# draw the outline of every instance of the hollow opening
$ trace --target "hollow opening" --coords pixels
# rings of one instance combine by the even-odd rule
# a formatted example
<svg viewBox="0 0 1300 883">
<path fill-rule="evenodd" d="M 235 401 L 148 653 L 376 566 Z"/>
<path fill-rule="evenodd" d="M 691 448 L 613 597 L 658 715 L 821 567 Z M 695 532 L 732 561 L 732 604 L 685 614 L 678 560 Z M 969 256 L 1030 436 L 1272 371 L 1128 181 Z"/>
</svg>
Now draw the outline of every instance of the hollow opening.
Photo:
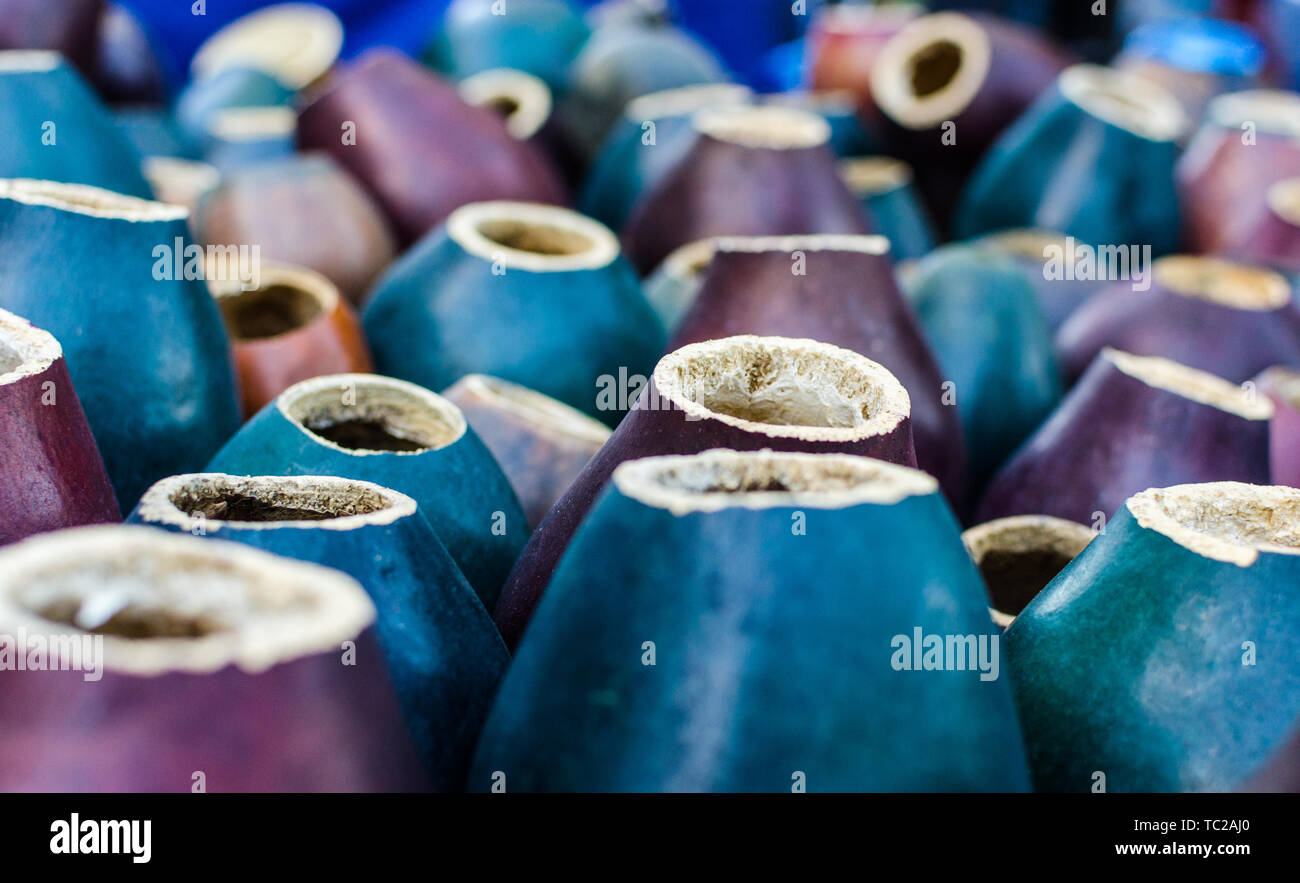
<svg viewBox="0 0 1300 883">
<path fill-rule="evenodd" d="M 1160 531 L 1184 546 L 1206 556 L 1243 565 L 1253 564 L 1258 550 L 1300 555 L 1300 490 L 1278 486 L 1262 486 L 1231 482 L 1212 482 L 1147 490 L 1129 499 L 1127 506 L 1141 525 Z"/>
<path fill-rule="evenodd" d="M 184 485 L 171 493 L 168 498 L 172 505 L 187 516 L 227 522 L 255 522 L 322 521 L 374 513 L 388 508 L 390 503 L 383 495 L 373 490 L 355 485 L 317 487 L 296 485 L 273 481 L 239 481 L 227 484 L 205 480 Z"/>
<path fill-rule="evenodd" d="M 938 487 L 932 478 L 916 470 L 862 457 L 823 454 L 779 453 L 770 451 L 742 452 L 719 449 L 696 455 L 652 457 L 622 465 L 615 473 L 615 481 L 621 492 L 646 504 L 679 511 L 704 511 L 742 505 L 751 508 L 787 505 L 806 505 L 823 508 L 835 508 L 862 503 L 893 503 L 909 495 L 934 493 Z"/>
<path fill-rule="evenodd" d="M 914 95 L 919 98 L 928 96 L 940 91 L 951 83 L 960 69 L 963 61 L 964 51 L 961 45 L 950 40 L 938 40 L 917 51 L 912 57 L 910 82 Z"/>
<path fill-rule="evenodd" d="M 478 233 L 492 242 L 511 249 L 547 256 L 566 256 L 582 254 L 594 248 L 592 240 L 583 234 L 554 225 L 506 218 L 480 221 L 476 228 Z"/>
<path fill-rule="evenodd" d="M 359 452 L 414 453 L 445 447 L 461 437 L 466 427 L 463 416 L 451 403 L 415 386 L 368 375 L 342 375 L 303 382 L 282 395 L 281 406 L 287 416 L 313 435 L 342 449 Z"/>
<path fill-rule="evenodd" d="M 233 338 L 240 340 L 264 339 L 278 336 L 308 325 L 323 314 L 323 307 L 318 297 L 308 290 L 289 284 L 277 283 L 262 288 L 246 291 L 236 290 L 217 299 L 227 326 Z"/>
<path fill-rule="evenodd" d="M 1037 594 L 1089 544 L 1094 536 L 1093 531 L 1084 525 L 1049 516 L 1023 515 L 994 520 L 967 530 L 962 537 L 972 559 L 980 571 L 988 591 L 995 621 L 1004 627 L 1024 610 Z"/>
<path fill-rule="evenodd" d="M 662 360 L 655 373 L 656 385 L 670 398 L 677 396 L 714 414 L 752 423 L 781 426 L 840 429 L 859 429 L 878 419 L 892 427 L 909 410 L 908 398 L 895 378 L 880 366 L 854 353 L 824 344 L 780 338 L 736 337 L 686 346 Z"/>
<path fill-rule="evenodd" d="M 1073 556 L 1051 548 L 1017 550 L 990 550 L 977 565 L 989 590 L 993 607 L 1000 612 L 1016 617 L 1050 581 L 1073 560 Z"/>
<path fill-rule="evenodd" d="M 105 619 L 97 613 L 95 597 L 87 598 L 65 597 L 31 611 L 37 615 L 51 622 L 67 625 L 94 634 L 137 640 L 156 639 L 194 639 L 228 630 L 229 626 L 218 618 L 201 612 L 189 613 L 145 603 L 129 603 L 116 609 Z"/>
<path fill-rule="evenodd" d="M 1273 407 L 1266 397 L 1256 395 L 1215 375 L 1160 357 L 1139 356 L 1107 347 L 1103 352 L 1106 358 L 1121 372 L 1148 385 L 1247 419 L 1261 420 L 1273 417 Z"/>
<path fill-rule="evenodd" d="M 503 118 L 507 119 L 519 111 L 521 105 L 517 98 L 509 95 L 495 95 L 488 99 L 483 105 Z"/>
<path fill-rule="evenodd" d="M 373 418 L 333 419 L 322 417 L 306 421 L 305 425 L 315 434 L 341 447 L 350 449 L 395 452 L 415 452 L 427 449 L 433 446 L 423 440 L 410 438 L 402 434 L 387 418 L 379 417 Z"/>
<path fill-rule="evenodd" d="M 742 457 L 729 460 L 724 458 L 668 465 L 654 472 L 649 479 L 662 490 L 699 494 L 805 493 L 851 490 L 876 478 L 871 471 L 840 463 L 819 468 L 797 461 L 748 460 Z"/>
<path fill-rule="evenodd" d="M 6 549 L 0 573 L 0 632 L 14 633 L 15 627 L 51 637 L 50 652 L 55 652 L 57 636 L 87 633 L 103 636 L 104 669 L 150 676 L 172 671 L 208 674 L 233 665 L 249 673 L 261 672 L 285 660 L 332 651 L 373 622 L 376 610 L 360 585 L 343 573 L 219 539 L 202 539 L 143 526 L 80 527 L 34 538 Z"/>
<path fill-rule="evenodd" d="M 1192 297 L 1231 308 L 1260 311 L 1275 310 L 1290 302 L 1290 288 L 1285 278 L 1272 271 L 1211 257 L 1177 255 L 1157 259 L 1152 267 L 1156 284 L 1182 296 Z"/>
</svg>

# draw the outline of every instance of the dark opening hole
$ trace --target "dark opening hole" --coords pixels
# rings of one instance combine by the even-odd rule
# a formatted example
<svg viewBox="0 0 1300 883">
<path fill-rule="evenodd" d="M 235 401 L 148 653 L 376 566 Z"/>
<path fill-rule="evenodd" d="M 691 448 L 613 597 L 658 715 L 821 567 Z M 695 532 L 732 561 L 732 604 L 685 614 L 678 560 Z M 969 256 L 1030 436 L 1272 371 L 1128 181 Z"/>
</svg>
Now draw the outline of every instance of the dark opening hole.
<svg viewBox="0 0 1300 883">
<path fill-rule="evenodd" d="M 956 43 L 945 39 L 931 44 L 918 52 L 913 58 L 911 85 L 914 93 L 917 97 L 925 97 L 941 90 L 949 84 L 960 69 L 963 58 L 963 49 Z"/>
<path fill-rule="evenodd" d="M 478 226 L 478 232 L 486 238 L 498 244 L 512 249 L 546 255 L 557 256 L 581 254 L 593 248 L 592 240 L 582 234 L 553 225 L 502 219 L 482 222 Z"/>
<path fill-rule="evenodd" d="M 501 95 L 493 97 L 486 102 L 485 106 L 503 118 L 508 118 L 514 115 L 520 108 L 520 103 L 514 97 L 505 95 Z"/>
<path fill-rule="evenodd" d="M 231 294 L 217 299 L 232 337 L 242 340 L 274 337 L 304 326 L 318 317 L 323 312 L 319 300 L 303 289 L 287 285 L 274 285 L 261 289 Z"/>
<path fill-rule="evenodd" d="M 128 605 L 98 626 L 85 628 L 77 620 L 82 604 L 77 598 L 57 601 L 37 611 L 40 616 L 50 621 L 67 624 L 93 634 L 134 639 L 183 638 L 197 638 L 224 630 L 224 624 L 199 615 L 185 615 L 159 608 Z"/>
<path fill-rule="evenodd" d="M 338 513 L 294 506 L 290 504 L 227 490 L 196 499 L 190 498 L 179 500 L 173 499 L 173 503 L 190 516 L 200 516 L 216 520 L 252 522 L 303 521 L 327 520 L 338 516 Z"/>
<path fill-rule="evenodd" d="M 313 433 L 347 449 L 401 452 L 423 451 L 429 445 L 400 435 L 383 419 L 354 419 L 334 420 L 318 418 L 306 421 L 304 425 Z"/>
<path fill-rule="evenodd" d="M 991 550 L 982 557 L 979 567 L 989 591 L 994 609 L 1013 616 L 1019 615 L 1035 596 L 1072 560 L 1072 556 L 1050 549 L 1036 549 L 1025 551 L 1013 551 Z"/>
</svg>

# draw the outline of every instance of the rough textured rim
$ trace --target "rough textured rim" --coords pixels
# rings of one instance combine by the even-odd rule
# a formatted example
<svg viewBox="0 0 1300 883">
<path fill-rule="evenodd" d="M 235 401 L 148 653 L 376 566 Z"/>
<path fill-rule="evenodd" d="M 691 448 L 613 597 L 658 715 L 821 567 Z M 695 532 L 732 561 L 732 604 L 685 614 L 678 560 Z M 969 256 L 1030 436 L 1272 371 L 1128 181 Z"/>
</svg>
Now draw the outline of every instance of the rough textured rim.
<svg viewBox="0 0 1300 883">
<path fill-rule="evenodd" d="M 986 32 L 975 20 L 958 13 L 945 12 L 926 15 L 912 20 L 882 47 L 871 69 L 870 88 L 874 101 L 894 122 L 913 130 L 927 130 L 953 119 L 970 105 L 985 82 L 992 62 L 992 47 Z M 914 58 L 925 48 L 940 42 L 950 42 L 962 47 L 962 61 L 957 73 L 939 90 L 923 97 L 916 95 L 911 85 Z"/>
<path fill-rule="evenodd" d="M 297 126 L 297 114 L 292 108 L 279 106 L 264 106 L 260 107 L 234 107 L 222 109 L 210 115 L 206 125 L 207 133 L 212 137 L 227 142 L 256 141 L 261 139 L 283 137 L 293 135 Z"/>
<path fill-rule="evenodd" d="M 13 352 L 21 362 L 9 372 L 0 373 L 0 387 L 23 379 L 43 373 L 58 359 L 62 357 L 61 345 L 53 335 L 13 313 L 0 309 L 0 346 Z"/>
<path fill-rule="evenodd" d="M 148 156 L 142 160 L 142 171 L 156 198 L 161 202 L 191 206 L 201 196 L 217 187 L 221 179 L 219 169 L 207 163 L 167 156 Z"/>
<path fill-rule="evenodd" d="M 1188 526 L 1168 510 L 1169 504 L 1202 504 L 1201 513 L 1213 513 L 1226 520 L 1237 514 L 1237 518 L 1265 513 L 1295 524 L 1294 512 L 1300 511 L 1300 489 L 1278 486 L 1265 486 L 1234 482 L 1211 482 L 1149 489 L 1129 498 L 1125 504 L 1141 527 L 1160 533 L 1179 545 L 1200 556 L 1244 567 L 1253 565 L 1260 553 L 1300 555 L 1300 547 L 1277 543 L 1253 542 L 1245 538 Z M 1292 518 L 1286 517 L 1290 509 Z"/>
<path fill-rule="evenodd" d="M 1016 257 L 1041 261 L 1045 256 L 1044 251 L 1049 247 L 1065 247 L 1068 237 L 1064 233 L 1038 228 L 1016 228 L 987 234 L 978 240 L 997 250 Z"/>
<path fill-rule="evenodd" d="M 1160 142 L 1174 141 L 1183 135 L 1189 125 L 1186 114 L 1176 98 L 1162 86 L 1136 73 L 1092 64 L 1077 64 L 1065 69 L 1059 76 L 1058 86 L 1064 97 L 1092 116 L 1148 140 Z"/>
<path fill-rule="evenodd" d="M 76 528 L 32 537 L 0 551 L 0 632 L 12 633 L 21 628 L 32 634 L 90 635 L 73 625 L 46 620 L 18 600 L 19 593 L 40 585 L 41 577 L 64 572 L 85 574 L 84 581 L 98 580 L 96 571 L 113 565 L 130 573 L 178 573 L 191 589 L 201 575 L 226 576 L 230 584 L 244 589 L 244 597 L 279 606 L 281 615 L 255 616 L 266 611 L 241 611 L 252 620 L 196 638 L 131 639 L 102 635 L 104 669 L 147 677 L 173 672 L 208 674 L 232 665 L 253 674 L 297 658 L 340 651 L 342 642 L 353 639 L 375 620 L 375 607 L 359 584 L 343 573 L 313 564 L 280 557 L 242 544 L 175 534 L 149 527 L 113 525 Z M 310 602 L 312 610 L 285 614 L 284 605 L 298 597 Z M 156 579 L 139 579 L 142 593 L 157 592 Z M 197 594 L 183 599 L 193 607 L 205 600 Z"/>
<path fill-rule="evenodd" d="M 1273 417 L 1274 408 L 1267 398 L 1253 398 L 1241 387 L 1210 373 L 1162 357 L 1142 356 L 1107 347 L 1101 353 L 1117 370 L 1153 388 L 1161 389 L 1210 407 L 1250 420 L 1267 420 Z"/>
<path fill-rule="evenodd" d="M 607 440 L 613 431 L 608 426 L 569 406 L 550 397 L 518 384 L 487 375 L 471 374 L 461 378 L 448 390 L 447 395 L 457 390 L 463 390 L 485 401 L 490 402 L 497 408 L 523 418 L 535 427 L 549 433 L 576 439 L 599 446 Z"/>
<path fill-rule="evenodd" d="M 703 136 L 722 142 L 734 144 L 750 149 L 795 150 L 814 148 L 828 144 L 832 134 L 830 125 L 821 117 L 809 112 L 790 107 L 763 105 L 751 106 L 743 105 L 731 107 L 709 107 L 696 112 L 692 118 L 692 127 Z"/>
<path fill-rule="evenodd" d="M 672 278 L 685 282 L 690 282 L 700 279 L 706 272 L 716 250 L 717 242 L 722 237 L 712 236 L 687 243 L 673 250 L 662 262 L 660 270 Z"/>
<path fill-rule="evenodd" d="M 327 71 L 339 56 L 344 36 L 342 23 L 332 11 L 314 4 L 286 3 L 263 8 L 238 18 L 212 35 L 200 46 L 191 63 L 191 72 L 195 79 L 206 78 L 230 67 L 251 67 L 271 74 L 287 86 L 296 90 L 311 84 Z"/>
<path fill-rule="evenodd" d="M 1300 227 L 1300 177 L 1284 179 L 1276 183 L 1269 188 L 1267 195 L 1267 203 L 1272 212 L 1280 219 L 1292 226 Z"/>
<path fill-rule="evenodd" d="M 622 463 L 613 472 L 613 482 L 621 494 L 649 506 L 667 510 L 677 516 L 693 513 L 709 513 L 734 508 L 755 510 L 778 508 L 840 509 L 858 505 L 894 505 L 909 497 L 938 493 L 937 480 L 920 470 L 866 457 L 841 454 L 820 454 L 714 449 L 699 454 L 655 456 Z M 797 490 L 771 491 L 758 490 L 736 491 L 711 489 L 717 483 L 733 486 L 768 483 L 775 478 L 785 484 L 803 485 Z"/>
<path fill-rule="evenodd" d="M 527 140 L 538 132 L 551 115 L 553 106 L 552 92 L 543 80 L 524 71 L 507 68 L 495 68 L 482 71 L 466 78 L 457 85 L 460 97 L 473 106 L 484 106 L 499 98 L 510 98 L 516 103 L 516 110 L 504 118 L 507 131 L 517 140 Z"/>
<path fill-rule="evenodd" d="M 80 184 L 74 184 L 43 180 L 42 179 L 0 179 L 0 199 L 8 199 L 27 205 L 42 206 L 98 218 L 136 222 L 167 222 L 186 219 L 189 213 L 187 208 L 120 194 L 106 189 Z"/>
<path fill-rule="evenodd" d="M 1229 308 L 1264 312 L 1278 309 L 1291 302 L 1290 286 L 1285 277 L 1271 270 L 1214 257 L 1191 255 L 1172 255 L 1155 260 L 1152 269 L 1155 284 L 1178 295 L 1195 298 Z"/>
<path fill-rule="evenodd" d="M 775 438 L 838 443 L 857 441 L 891 433 L 910 415 L 910 397 L 899 381 L 883 366 L 853 351 L 809 339 L 741 335 L 686 345 L 660 359 L 652 377 L 660 396 L 683 411 L 689 419 L 711 419 L 753 434 Z M 769 354 L 785 352 L 795 362 L 813 356 L 825 363 L 837 364 L 845 373 L 855 373 L 863 384 L 871 386 L 877 394 L 879 406 L 869 418 L 853 426 L 800 425 L 763 423 L 713 410 L 686 397 L 678 381 L 683 369 L 698 359 L 723 357 L 736 361 L 738 370 L 753 363 L 753 355 L 759 352 Z M 819 378 L 822 385 L 828 385 L 827 378 Z"/>
<path fill-rule="evenodd" d="M 415 456 L 448 447 L 464 436 L 468 424 L 458 407 L 444 398 L 416 384 L 380 375 L 353 373 L 322 376 L 299 382 L 283 392 L 276 398 L 276 407 L 284 418 L 316 443 L 351 456 Z M 402 403 L 423 408 L 430 419 L 440 422 L 450 430 L 451 438 L 443 443 L 424 447 L 416 451 L 387 451 L 346 448 L 318 435 L 307 427 L 292 411 L 299 405 L 307 403 L 314 397 L 324 400 L 338 395 L 347 386 L 354 387 L 357 397 L 357 405 L 347 407 L 360 407 L 365 393 L 382 405 L 385 397 L 395 406 Z"/>
<path fill-rule="evenodd" d="M 325 319 L 336 309 L 341 296 L 337 287 L 325 276 L 308 268 L 281 262 L 262 262 L 259 267 L 257 288 L 246 289 L 241 279 L 220 279 L 214 261 L 210 259 L 205 264 L 205 280 L 213 297 L 219 300 L 251 295 L 279 286 L 292 288 L 308 295 L 317 303 L 320 311 L 317 316 L 280 334 L 259 338 L 241 338 L 231 332 L 232 339 L 242 341 L 271 340 L 300 331 L 310 325 Z"/>
<path fill-rule="evenodd" d="M 470 254 L 492 262 L 501 261 L 505 267 L 535 272 L 565 272 L 597 269 L 607 266 L 616 260 L 620 252 L 618 238 L 603 224 L 570 209 L 537 203 L 502 201 L 470 203 L 453 211 L 446 221 L 447 234 Z M 479 226 L 486 221 L 512 221 L 528 225 L 551 226 L 585 237 L 592 243 L 589 249 L 576 254 L 548 255 L 512 248 L 490 239 L 479 231 Z"/>
<path fill-rule="evenodd" d="M 1246 122 L 1253 122 L 1258 130 L 1274 134 L 1300 137 L 1300 94 L 1282 90 L 1258 89 L 1225 94 L 1212 99 L 1206 109 L 1206 119 L 1218 126 L 1231 129 L 1239 129 Z"/>
<path fill-rule="evenodd" d="M 398 491 L 369 482 L 332 476 L 239 476 L 220 473 L 190 473 L 162 479 L 150 487 L 138 503 L 138 515 L 145 523 L 173 525 L 188 533 L 200 528 L 213 533 L 226 526 L 245 530 L 312 529 L 347 531 L 369 526 L 387 525 L 415 513 L 417 507 L 414 499 Z M 383 507 L 364 513 L 334 516 L 319 520 L 251 521 L 229 520 L 194 516 L 187 513 L 173 501 L 178 492 L 191 489 L 215 492 L 233 492 L 260 499 L 277 497 L 299 508 L 327 512 L 337 499 L 360 491 L 383 499 Z"/>
<path fill-rule="evenodd" d="M 20 73 L 42 73 L 57 69 L 63 62 L 63 57 L 58 51 L 35 49 L 10 49 L 0 51 L 0 75 Z"/>
<path fill-rule="evenodd" d="M 871 196 L 890 192 L 907 186 L 913 181 L 913 170 L 909 164 L 896 158 L 885 156 L 869 156 L 844 159 L 838 165 L 839 176 L 851 192 L 858 197 Z"/>
<path fill-rule="evenodd" d="M 643 122 L 693 114 L 702 109 L 715 106 L 746 105 L 753 99 L 753 93 L 747 86 L 725 83 L 709 83 L 681 87 L 651 93 L 631 99 L 625 106 L 624 115 L 627 120 L 639 124 Z"/>
<path fill-rule="evenodd" d="M 826 251 L 859 253 L 877 256 L 887 255 L 890 251 L 890 241 L 884 236 L 865 234 L 811 234 L 807 235 L 772 236 L 719 236 L 714 239 L 715 252 L 734 252 L 757 253 L 767 252 L 792 253 L 796 251 L 806 251 L 819 252 Z"/>
<path fill-rule="evenodd" d="M 1093 529 L 1083 524 L 1054 516 L 1038 514 L 1024 514 L 995 519 L 972 527 L 962 533 L 963 545 L 978 568 L 988 553 L 995 551 L 1018 553 L 1045 551 L 1055 552 L 1072 559 L 1078 556 L 1097 534 Z M 994 623 L 1004 629 L 1017 617 L 991 606 L 989 610 Z"/>
</svg>

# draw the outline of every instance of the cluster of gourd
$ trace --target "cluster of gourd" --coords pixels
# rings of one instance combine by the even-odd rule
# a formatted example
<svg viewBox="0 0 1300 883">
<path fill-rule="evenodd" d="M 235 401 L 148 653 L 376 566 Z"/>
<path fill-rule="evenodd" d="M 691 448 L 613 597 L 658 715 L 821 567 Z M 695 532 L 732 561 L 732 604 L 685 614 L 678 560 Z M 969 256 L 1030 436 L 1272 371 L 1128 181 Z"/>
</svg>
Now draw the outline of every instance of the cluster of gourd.
<svg viewBox="0 0 1300 883">
<path fill-rule="evenodd" d="M 222 26 L 88 0 L 0 1 L 0 756 L 0 790 L 169 790 L 221 790 L 925 791 L 1300 790 L 1300 308 L 1300 2 L 1200 3 L 843 3 L 515 0 L 452 0 L 423 53 L 402 51 L 430 24 L 371 8 L 347 21 L 314 4 L 271 5 Z"/>
</svg>

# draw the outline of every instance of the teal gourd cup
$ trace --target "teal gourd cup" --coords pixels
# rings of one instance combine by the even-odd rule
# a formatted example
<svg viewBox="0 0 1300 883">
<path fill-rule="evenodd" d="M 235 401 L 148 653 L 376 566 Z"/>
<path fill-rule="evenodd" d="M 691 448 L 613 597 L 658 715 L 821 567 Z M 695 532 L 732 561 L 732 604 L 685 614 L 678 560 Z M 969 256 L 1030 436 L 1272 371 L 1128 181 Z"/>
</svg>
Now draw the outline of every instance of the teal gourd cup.
<svg viewBox="0 0 1300 883">
<path fill-rule="evenodd" d="M 1234 788 L 1283 743 L 1300 710 L 1300 658 L 1292 651 L 1300 634 L 1300 610 L 1295 593 L 1300 565 L 1296 526 L 1300 521 L 1300 490 L 1217 481 L 1147 490 L 1128 499 L 1104 530 L 1017 618 L 1006 633 L 1007 666 L 1013 683 L 1035 785 L 1042 791 L 1091 791 L 1102 785 L 1107 792 L 1223 791 Z"/>
<path fill-rule="evenodd" d="M 355 578 L 369 595 L 377 610 L 376 631 L 416 747 L 421 751 L 435 789 L 458 790 L 498 682 L 509 660 L 506 649 L 489 615 L 411 497 L 368 482 L 332 477 L 240 477 L 218 474 L 188 474 L 161 480 L 147 492 L 129 520 L 174 532 L 236 541 L 280 555 L 334 568 Z"/>
<path fill-rule="evenodd" d="M 484 373 L 528 387 L 614 425 L 623 412 L 600 409 L 596 396 L 603 378 L 649 373 L 665 343 L 664 329 L 641 293 L 637 275 L 619 254 L 618 241 L 606 227 L 571 210 L 531 203 L 491 202 L 467 205 L 452 213 L 444 227 L 428 236 L 389 269 L 368 300 L 362 319 L 380 372 L 441 391 L 467 374 Z"/>
<path fill-rule="evenodd" d="M 641 195 L 656 185 L 691 148 L 697 135 L 690 122 L 694 113 L 704 108 L 748 104 L 753 96 L 748 88 L 740 85 L 707 83 L 644 95 L 630 101 L 604 141 L 585 179 L 578 204 L 581 211 L 616 230 L 621 229 Z"/>
<path fill-rule="evenodd" d="M 36 50 L 0 51 L 0 131 L 8 133 L 0 157 L 0 178 L 28 178 L 93 185 L 137 197 L 148 197 L 152 194 L 140 170 L 140 157 L 116 126 L 114 118 L 85 81 L 57 52 Z"/>
<path fill-rule="evenodd" d="M 1033 227 L 1057 230 L 1094 244 L 1150 245 L 1157 256 L 1178 248 L 1180 217 L 1173 172 L 1179 152 L 1178 141 L 1187 127 L 1185 115 L 1177 100 L 1161 87 L 1137 75 L 1094 65 L 1076 65 L 1063 71 L 1056 84 L 995 142 L 974 172 L 956 210 L 953 228 L 958 239 L 1006 228 Z"/>
<path fill-rule="evenodd" d="M 568 67 L 591 32 L 580 14 L 568 0 L 512 0 L 503 15 L 492 0 L 453 0 L 444 16 L 441 31 L 425 51 L 425 61 L 454 78 L 459 79 L 493 68 L 511 68 L 524 71 L 542 79 L 553 89 L 564 85 Z"/>
<path fill-rule="evenodd" d="M 468 790 L 486 790 L 504 773 L 506 791 L 763 792 L 792 791 L 1021 791 L 1029 783 L 1008 683 L 995 668 L 998 641 L 978 574 L 963 549 L 958 527 L 931 477 L 917 470 L 856 456 L 712 450 L 697 455 L 653 457 L 622 464 L 571 545 L 517 652 L 479 742 Z M 915 670 L 912 642 L 961 635 L 970 637 L 960 668 Z"/>
<path fill-rule="evenodd" d="M 205 471 L 244 475 L 305 475 L 338 476 L 368 481 L 412 496 L 489 612 L 512 565 L 530 535 L 527 520 L 505 475 L 458 409 L 447 400 L 413 384 L 377 375 L 341 374 L 310 379 L 293 385 L 246 423 L 212 459 Z"/>
<path fill-rule="evenodd" d="M 294 91 L 267 72 L 249 67 L 229 67 L 209 77 L 194 79 L 179 93 L 173 112 L 178 123 L 190 138 L 201 140 L 206 134 L 215 116 L 222 111 L 239 107 L 289 106 L 294 98 Z"/>
<path fill-rule="evenodd" d="M 883 156 L 858 156 L 841 161 L 839 168 L 840 175 L 849 190 L 857 197 L 876 232 L 890 240 L 891 254 L 897 262 L 919 258 L 934 248 L 938 238 L 934 226 L 913 185 L 913 173 L 911 167 L 903 161 Z"/>
<path fill-rule="evenodd" d="M 71 376 L 124 513 L 129 510 L 147 487 L 161 477 L 199 467 L 239 426 L 239 413 L 229 347 L 218 308 L 203 283 L 200 247 L 189 243 L 185 209 L 81 185 L 19 179 L 0 181 L 0 308 L 13 310 L 59 338 Z"/>
<path fill-rule="evenodd" d="M 908 296 L 944 376 L 946 404 L 954 404 L 961 416 L 968 452 L 971 499 L 975 497 L 998 467 L 1053 409 L 1062 394 L 1061 375 L 1053 353 L 1053 338 L 1029 281 L 1008 258 L 960 245 L 945 247 L 922 260 L 908 283 Z"/>
</svg>

